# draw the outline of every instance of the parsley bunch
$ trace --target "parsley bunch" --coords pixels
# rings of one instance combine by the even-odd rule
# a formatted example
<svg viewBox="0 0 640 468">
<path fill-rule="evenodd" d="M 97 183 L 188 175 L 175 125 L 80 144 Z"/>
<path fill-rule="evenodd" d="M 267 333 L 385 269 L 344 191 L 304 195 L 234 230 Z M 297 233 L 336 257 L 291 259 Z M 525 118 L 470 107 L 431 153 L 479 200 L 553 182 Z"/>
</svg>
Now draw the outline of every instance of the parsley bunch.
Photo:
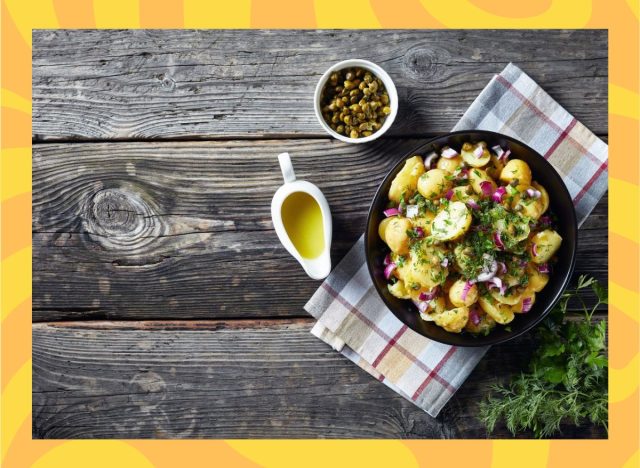
<svg viewBox="0 0 640 468">
<path fill-rule="evenodd" d="M 481 403 L 480 418 L 490 433 L 494 430 L 496 423 L 503 419 L 507 428 L 515 435 L 518 431 L 532 430 L 537 438 L 547 437 L 559 431 L 561 424 L 581 425 L 588 421 L 595 425 L 600 425 L 607 429 L 608 413 L 608 362 L 605 351 L 606 321 L 593 322 L 591 317 L 600 305 L 608 303 L 607 290 L 593 278 L 580 276 L 576 290 L 567 291 L 537 331 L 538 347 L 530 363 L 529 371 L 511 379 L 510 383 L 491 386 L 494 393 Z M 582 305 L 585 320 L 571 321 L 565 318 L 568 305 L 573 299 Z M 595 306 L 589 310 L 584 302 L 581 291 L 590 287 L 599 299 Z"/>
</svg>

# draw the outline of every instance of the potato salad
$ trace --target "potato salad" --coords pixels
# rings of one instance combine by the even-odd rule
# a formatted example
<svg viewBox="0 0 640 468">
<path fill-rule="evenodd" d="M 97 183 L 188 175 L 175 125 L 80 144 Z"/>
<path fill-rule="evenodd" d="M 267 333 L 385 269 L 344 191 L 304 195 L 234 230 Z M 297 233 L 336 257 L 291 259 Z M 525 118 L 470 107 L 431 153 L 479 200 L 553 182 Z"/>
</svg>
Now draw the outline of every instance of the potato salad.
<svg viewBox="0 0 640 468">
<path fill-rule="evenodd" d="M 457 149 L 445 147 L 424 157 L 417 155 L 406 160 L 404 166 L 392 181 L 388 194 L 389 204 L 379 228 L 379 235 L 391 250 L 384 260 L 389 292 L 396 297 L 414 301 L 421 318 L 454 333 L 488 334 L 497 325 L 508 325 L 517 314 L 530 312 L 535 302 L 536 294 L 545 287 L 549 279 L 555 254 L 563 242 L 549 213 L 549 195 L 543 186 L 534 180 L 529 165 L 521 159 L 510 158 L 510 151 L 499 146 L 488 148 L 484 141 L 473 143 L 467 142 Z"/>
</svg>

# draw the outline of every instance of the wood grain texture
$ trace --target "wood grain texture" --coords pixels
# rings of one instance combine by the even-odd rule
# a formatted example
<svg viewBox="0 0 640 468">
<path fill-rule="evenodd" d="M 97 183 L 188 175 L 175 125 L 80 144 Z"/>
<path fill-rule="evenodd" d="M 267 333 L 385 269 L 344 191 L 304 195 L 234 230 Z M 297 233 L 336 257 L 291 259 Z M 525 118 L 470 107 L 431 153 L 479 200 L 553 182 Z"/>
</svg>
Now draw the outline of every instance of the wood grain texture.
<svg viewBox="0 0 640 468">
<path fill-rule="evenodd" d="M 546 91 L 596 133 L 607 134 L 607 30 L 447 31 L 436 30 L 400 31 L 154 31 L 45 30 L 33 32 L 33 141 L 80 139 L 153 139 L 309 136 L 325 136 L 313 113 L 312 93 L 320 76 L 333 63 L 348 58 L 367 58 L 381 65 L 393 78 L 398 89 L 400 112 L 390 134 L 398 136 L 421 135 L 449 131 L 495 73 L 512 61 L 545 86 Z"/>
<path fill-rule="evenodd" d="M 273 231 L 270 216 L 270 199 L 281 183 L 276 154 L 283 151 L 291 152 L 298 177 L 316 183 L 324 192 L 332 208 L 334 227 L 332 258 L 336 264 L 364 230 L 369 203 L 380 181 L 395 162 L 420 144 L 414 139 L 380 141 L 371 145 L 357 146 L 319 139 L 309 140 L 149 143 L 58 144 L 35 145 L 33 152 L 33 315 L 35 321 L 79 319 L 141 319 L 305 316 L 302 307 L 320 283 L 308 279 L 296 262 L 284 250 Z M 607 272 L 607 203 L 606 196 L 581 229 L 577 273 L 587 272 L 605 281 Z"/>
<path fill-rule="evenodd" d="M 480 438 L 488 436 L 477 418 L 478 402 L 486 396 L 490 384 L 505 378 L 525 366 L 532 348 L 531 335 L 492 348 L 438 418 L 434 419 L 383 385 L 310 334 L 311 320 L 279 320 L 269 321 L 160 323 L 138 322 L 93 322 L 33 325 L 33 438 L 430 438 Z M 563 437 L 606 437 L 601 429 L 584 427 L 579 429 L 565 428 Z M 503 427 L 499 427 L 493 437 L 512 437 Z"/>
</svg>

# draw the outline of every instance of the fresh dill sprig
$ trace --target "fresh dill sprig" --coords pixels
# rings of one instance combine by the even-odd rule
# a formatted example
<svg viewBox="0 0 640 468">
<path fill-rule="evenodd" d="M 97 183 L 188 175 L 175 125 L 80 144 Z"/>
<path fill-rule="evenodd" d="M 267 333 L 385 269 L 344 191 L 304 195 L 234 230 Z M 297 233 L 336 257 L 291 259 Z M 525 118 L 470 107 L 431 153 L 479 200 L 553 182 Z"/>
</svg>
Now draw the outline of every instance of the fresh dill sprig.
<svg viewBox="0 0 640 468">
<path fill-rule="evenodd" d="M 536 332 L 538 347 L 530 363 L 529 370 L 513 377 L 509 383 L 492 385 L 492 394 L 480 404 L 480 418 L 489 432 L 493 431 L 499 421 L 503 421 L 508 430 L 514 435 L 520 431 L 531 430 L 537 438 L 552 436 L 558 432 L 562 424 L 582 425 L 587 422 L 601 426 L 608 430 L 608 385 L 606 347 L 606 321 L 592 322 L 593 314 L 601 304 L 608 304 L 607 290 L 596 279 L 582 275 L 579 279 L 576 289 L 567 291 Z M 570 301 L 578 301 L 584 312 L 584 320 L 578 321 L 564 320 Z M 591 308 L 586 307 L 582 292 L 587 288 L 591 288 L 597 296 L 597 303 Z"/>
</svg>

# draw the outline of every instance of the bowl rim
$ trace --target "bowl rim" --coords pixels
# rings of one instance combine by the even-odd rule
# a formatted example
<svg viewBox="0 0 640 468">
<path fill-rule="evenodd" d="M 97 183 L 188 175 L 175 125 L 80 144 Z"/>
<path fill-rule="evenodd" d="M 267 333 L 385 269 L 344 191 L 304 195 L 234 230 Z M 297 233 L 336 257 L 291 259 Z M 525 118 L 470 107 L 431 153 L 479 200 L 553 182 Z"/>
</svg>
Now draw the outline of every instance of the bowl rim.
<svg viewBox="0 0 640 468">
<path fill-rule="evenodd" d="M 363 59 L 347 59 L 336 63 L 327 69 L 320 78 L 316 86 L 314 93 L 314 112 L 318 121 L 326 132 L 335 138 L 343 142 L 359 144 L 369 142 L 375 140 L 384 134 L 392 125 L 396 117 L 398 110 L 398 99 L 397 90 L 392 79 L 386 71 L 378 65 L 370 61 Z M 359 67 L 367 69 L 383 81 L 384 86 L 389 94 L 391 112 L 380 129 L 367 137 L 353 139 L 340 134 L 334 131 L 325 121 L 320 109 L 320 99 L 322 91 L 331 73 L 347 67 Z"/>
<path fill-rule="evenodd" d="M 512 340 L 530 331 L 542 322 L 558 302 L 571 281 L 575 267 L 578 244 L 578 226 L 575 206 L 564 181 L 553 165 L 540 154 L 525 143 L 511 136 L 487 130 L 458 130 L 429 138 L 401 157 L 387 173 L 378 185 L 370 206 L 365 227 L 364 239 L 365 259 L 370 277 L 377 293 L 387 308 L 404 324 L 418 334 L 436 342 L 458 347 L 474 347 L 491 346 Z M 563 191 L 561 196 L 570 201 L 571 209 L 571 219 L 565 222 L 573 226 L 574 237 L 573 242 L 573 250 L 568 270 L 557 292 L 536 319 L 532 321 L 520 330 L 515 331 L 504 337 L 493 340 L 488 339 L 483 342 L 472 342 L 462 344 L 429 336 L 404 321 L 401 314 L 397 313 L 380 290 L 374 276 L 373 263 L 368 251 L 370 227 L 375 206 L 382 195 L 381 190 L 385 182 L 410 155 L 417 154 L 418 150 L 440 139 L 470 133 L 483 134 L 493 139 L 499 138 L 517 143 L 538 157 L 551 169 L 551 173 L 560 180 Z M 459 334 L 447 333 L 448 335 L 460 336 Z"/>
</svg>

